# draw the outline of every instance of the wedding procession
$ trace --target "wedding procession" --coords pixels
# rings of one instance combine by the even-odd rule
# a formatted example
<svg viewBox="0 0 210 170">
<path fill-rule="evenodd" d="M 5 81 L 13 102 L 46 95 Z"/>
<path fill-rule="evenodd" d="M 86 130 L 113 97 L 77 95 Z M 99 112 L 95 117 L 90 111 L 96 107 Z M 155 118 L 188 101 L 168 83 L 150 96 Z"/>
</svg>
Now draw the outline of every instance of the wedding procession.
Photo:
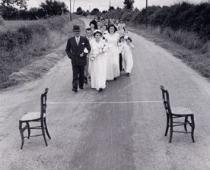
<svg viewBox="0 0 210 170">
<path fill-rule="evenodd" d="M 210 0 L 204 0 L 104 0 L 0 0 L 0 170 L 210 170 L 210 46 Z"/>
<path fill-rule="evenodd" d="M 115 80 L 121 76 L 123 72 L 129 77 L 133 67 L 133 57 L 132 50 L 134 47 L 131 37 L 129 37 L 124 23 L 120 20 L 109 19 L 99 18 L 95 17 L 89 24 L 89 27 L 85 29 L 86 35 L 81 37 L 81 31 L 79 25 L 74 25 L 73 28 L 74 36 L 69 39 L 65 50 L 68 56 L 71 60 L 73 73 L 72 91 L 77 92 L 79 85 L 79 89 L 84 89 L 84 84 L 90 83 L 90 87 L 97 90 L 99 92 L 103 91 L 106 87 L 107 82 L 110 81 Z"/>
</svg>

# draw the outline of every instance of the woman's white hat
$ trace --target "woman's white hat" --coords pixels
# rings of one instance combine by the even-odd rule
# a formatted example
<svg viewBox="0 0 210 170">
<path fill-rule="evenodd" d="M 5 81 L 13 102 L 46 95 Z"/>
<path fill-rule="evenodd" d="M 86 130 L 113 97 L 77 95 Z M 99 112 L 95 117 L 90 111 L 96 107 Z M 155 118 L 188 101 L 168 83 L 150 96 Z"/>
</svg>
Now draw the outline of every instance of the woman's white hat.
<svg viewBox="0 0 210 170">
<path fill-rule="evenodd" d="M 102 32 L 102 31 L 98 29 L 93 32 L 94 37 L 96 33 L 97 33 L 101 34 L 102 37 Z"/>
</svg>

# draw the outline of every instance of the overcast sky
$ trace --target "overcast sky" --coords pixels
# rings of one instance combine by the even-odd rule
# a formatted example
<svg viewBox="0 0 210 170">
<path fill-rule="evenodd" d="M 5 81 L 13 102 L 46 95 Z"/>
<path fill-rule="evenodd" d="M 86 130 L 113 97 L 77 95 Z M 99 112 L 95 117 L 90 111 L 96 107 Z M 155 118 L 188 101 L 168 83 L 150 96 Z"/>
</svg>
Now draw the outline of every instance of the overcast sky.
<svg viewBox="0 0 210 170">
<path fill-rule="evenodd" d="M 115 7 L 120 6 L 118 7 L 123 7 L 123 4 L 124 0 L 75 0 L 71 0 L 73 4 L 74 1 L 75 1 L 75 5 L 74 9 L 76 10 L 79 6 L 86 10 L 88 9 L 91 10 L 96 7 L 97 8 L 98 8 L 101 10 L 107 10 L 109 6 L 110 1 L 111 3 L 111 5 Z M 175 3 L 184 1 L 184 0 L 148 0 L 148 5 L 161 5 L 159 6 L 166 5 L 171 5 Z M 46 1 L 44 0 L 28 0 L 28 2 L 29 8 L 33 7 L 37 7 L 41 4 L 39 3 Z M 141 9 L 145 7 L 145 1 L 147 0 L 135 0 L 134 6 L 140 9 Z M 193 3 L 197 3 L 209 1 L 210 0 L 185 0 L 185 1 L 189 2 Z M 59 1 L 65 2 L 68 6 L 69 8 L 69 4 L 70 0 L 58 0 Z"/>
</svg>

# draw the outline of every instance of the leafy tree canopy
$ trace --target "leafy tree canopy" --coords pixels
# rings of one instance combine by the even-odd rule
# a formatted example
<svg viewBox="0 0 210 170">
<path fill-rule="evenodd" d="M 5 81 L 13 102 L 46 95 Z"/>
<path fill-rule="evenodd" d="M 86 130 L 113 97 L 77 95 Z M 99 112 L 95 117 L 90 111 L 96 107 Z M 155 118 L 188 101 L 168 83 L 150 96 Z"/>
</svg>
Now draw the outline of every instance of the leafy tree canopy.
<svg viewBox="0 0 210 170">
<path fill-rule="evenodd" d="M 27 1 L 29 0 L 2 0 L 1 5 L 5 7 L 9 7 L 10 6 L 14 7 L 15 5 L 22 9 L 27 9 Z"/>
<path fill-rule="evenodd" d="M 124 0 L 124 8 L 132 10 L 133 8 L 134 0 Z"/>
</svg>

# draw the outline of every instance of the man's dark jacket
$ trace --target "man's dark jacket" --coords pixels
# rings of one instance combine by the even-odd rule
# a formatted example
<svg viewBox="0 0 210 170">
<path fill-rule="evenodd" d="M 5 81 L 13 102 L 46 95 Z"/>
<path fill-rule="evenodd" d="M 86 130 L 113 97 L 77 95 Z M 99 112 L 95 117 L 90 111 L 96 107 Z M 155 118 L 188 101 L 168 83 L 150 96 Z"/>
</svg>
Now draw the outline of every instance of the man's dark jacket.
<svg viewBox="0 0 210 170">
<path fill-rule="evenodd" d="M 87 53 L 85 53 L 84 52 L 85 47 L 88 51 L 89 53 L 91 49 L 89 42 L 89 41 L 86 37 L 80 36 L 80 40 L 78 45 L 77 45 L 75 37 L 70 38 L 67 43 L 66 50 L 66 52 L 69 58 L 71 59 L 72 63 L 73 66 L 80 65 L 86 65 L 86 61 Z M 81 54 L 84 53 L 84 54 L 85 55 L 81 57 L 80 54 Z"/>
</svg>

